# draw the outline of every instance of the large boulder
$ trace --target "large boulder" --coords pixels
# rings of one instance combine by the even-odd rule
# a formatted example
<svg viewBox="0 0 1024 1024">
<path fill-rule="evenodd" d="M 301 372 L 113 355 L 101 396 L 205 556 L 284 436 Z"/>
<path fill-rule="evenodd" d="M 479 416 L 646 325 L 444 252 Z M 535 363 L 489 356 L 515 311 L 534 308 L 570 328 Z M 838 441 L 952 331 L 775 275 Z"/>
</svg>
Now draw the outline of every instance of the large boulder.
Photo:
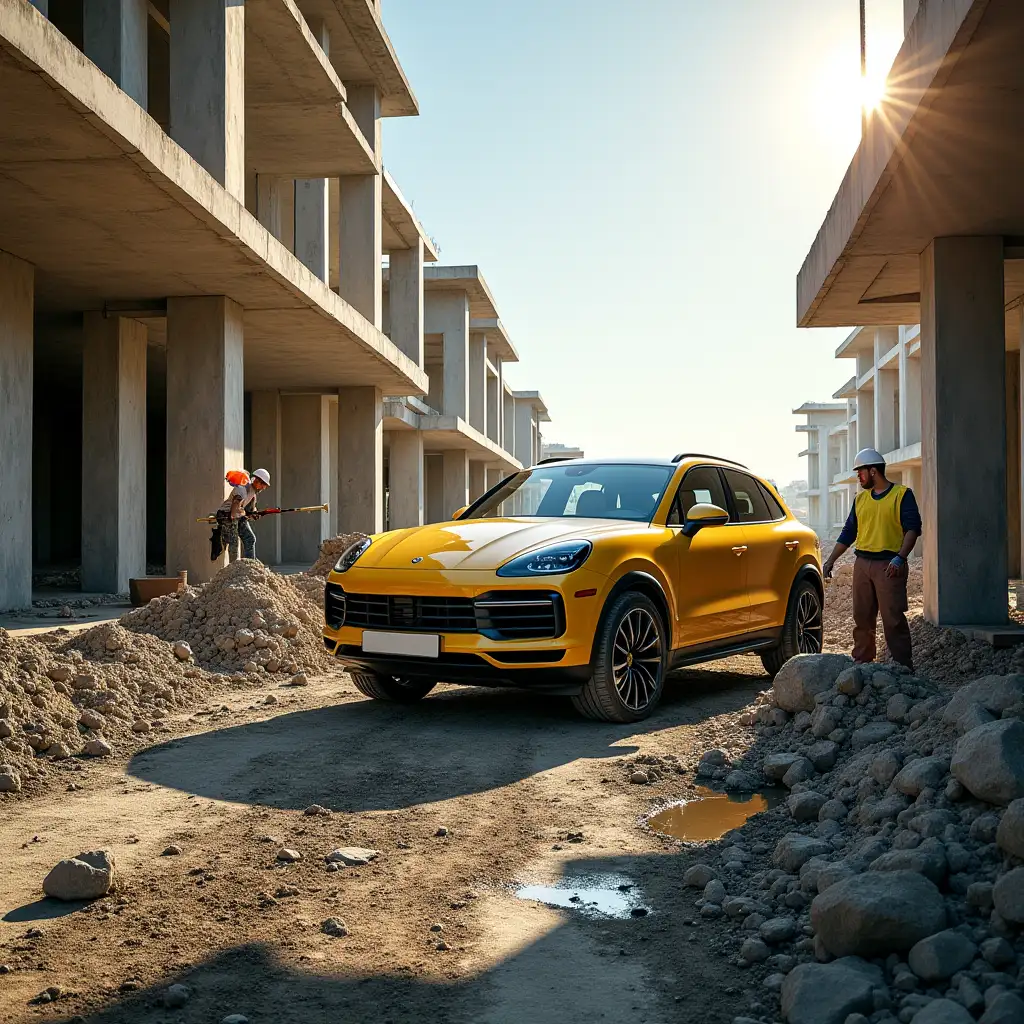
<svg viewBox="0 0 1024 1024">
<path fill-rule="evenodd" d="M 832 852 L 832 847 L 826 842 L 820 839 L 810 837 L 794 832 L 784 836 L 778 843 L 773 854 L 773 865 L 791 874 L 796 874 L 805 862 L 814 857 L 827 855 Z"/>
<path fill-rule="evenodd" d="M 1024 868 L 1016 868 L 1001 875 L 996 882 L 993 891 L 993 899 L 996 910 L 1003 919 L 1015 924 L 1024 924 Z"/>
<path fill-rule="evenodd" d="M 1024 724 L 1016 719 L 1004 719 L 978 726 L 961 737 L 956 746 L 951 765 L 952 774 L 973 796 L 994 804 L 1005 804 L 1024 796 Z"/>
<path fill-rule="evenodd" d="M 1003 815 L 997 830 L 996 839 L 997 844 L 1003 851 L 1024 860 L 1024 799 L 1017 799 L 1010 803 Z"/>
<path fill-rule="evenodd" d="M 47 896 L 66 901 L 95 899 L 105 895 L 112 887 L 114 875 L 114 862 L 112 854 L 102 850 L 80 853 L 75 857 L 59 862 L 48 874 L 43 882 L 43 890 Z"/>
<path fill-rule="evenodd" d="M 856 752 L 869 746 L 889 739 L 897 730 L 897 726 L 890 722 L 872 722 L 854 731 L 851 738 L 851 745 Z"/>
<path fill-rule="evenodd" d="M 949 999 L 935 999 L 917 1012 L 911 1019 L 911 1024 L 974 1024 L 974 1020 L 970 1013 L 959 1003 Z"/>
<path fill-rule="evenodd" d="M 898 871 L 911 871 L 924 876 L 938 886 L 946 876 L 948 868 L 945 846 L 937 839 L 929 838 L 913 849 L 892 849 L 871 862 L 869 868 L 873 871 L 889 872 Z"/>
<path fill-rule="evenodd" d="M 794 764 L 804 759 L 802 754 L 794 752 L 769 754 L 762 763 L 762 771 L 767 780 L 774 782 L 781 782 L 789 768 Z"/>
<path fill-rule="evenodd" d="M 935 885 L 923 876 L 909 871 L 870 871 L 839 882 L 817 895 L 811 906 L 811 924 L 826 949 L 835 956 L 857 955 L 867 957 L 879 957 L 909 949 L 922 939 L 944 929 L 946 924 L 946 912 L 943 898 Z"/>
<path fill-rule="evenodd" d="M 951 977 L 971 964 L 978 952 L 978 947 L 969 938 L 957 931 L 949 929 L 924 938 L 915 944 L 911 949 L 908 956 L 908 964 L 916 976 L 926 982 L 932 983 Z"/>
<path fill-rule="evenodd" d="M 980 1020 L 979 1024 L 1020 1024 L 1024 1019 L 1024 1002 L 1016 993 L 1005 991 L 996 995 L 992 998 Z"/>
<path fill-rule="evenodd" d="M 915 798 L 926 788 L 939 789 L 944 783 L 949 772 L 950 763 L 948 759 L 936 756 L 917 758 L 906 764 L 894 778 L 892 783 L 895 789 L 902 793 Z"/>
<path fill-rule="evenodd" d="M 879 969 L 850 956 L 829 964 L 807 963 L 797 966 L 786 976 L 781 988 L 782 1012 L 787 1024 L 843 1024 L 850 1014 L 859 1013 L 870 1014 L 873 1009 L 873 988 L 884 983 Z"/>
<path fill-rule="evenodd" d="M 775 704 L 788 712 L 815 711 L 815 695 L 832 687 L 840 673 L 853 664 L 849 656 L 830 654 L 810 654 L 793 657 L 783 667 L 774 680 Z"/>
<path fill-rule="evenodd" d="M 979 705 L 997 717 L 1005 709 L 1024 700 L 1024 674 L 1012 674 L 1003 676 L 996 675 L 983 677 L 959 689 L 943 710 L 942 719 L 946 725 L 956 726 L 964 714 L 970 710 L 972 705 Z"/>
</svg>

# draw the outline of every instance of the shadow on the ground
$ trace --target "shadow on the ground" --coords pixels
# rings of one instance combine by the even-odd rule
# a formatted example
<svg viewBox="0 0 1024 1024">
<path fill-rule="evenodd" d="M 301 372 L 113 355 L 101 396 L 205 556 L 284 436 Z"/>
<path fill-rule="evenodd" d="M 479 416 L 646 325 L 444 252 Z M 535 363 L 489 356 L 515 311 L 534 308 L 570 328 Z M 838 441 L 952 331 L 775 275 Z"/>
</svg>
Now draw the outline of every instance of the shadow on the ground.
<svg viewBox="0 0 1024 1024">
<path fill-rule="evenodd" d="M 143 780 L 210 798 L 297 810 L 316 803 L 341 812 L 391 810 L 499 788 L 574 760 L 627 756 L 637 750 L 633 737 L 692 723 L 744 707 L 766 683 L 765 677 L 728 671 L 691 670 L 671 676 L 662 703 L 650 719 L 626 726 L 581 719 L 567 699 L 547 697 L 523 691 L 474 688 L 445 689 L 410 707 L 368 700 L 282 715 L 264 721 L 179 738 L 140 752 L 129 764 L 129 773 Z"/>
<path fill-rule="evenodd" d="M 5 914 L 1 920 L 8 923 L 15 923 L 54 919 L 70 915 L 89 905 L 89 901 L 63 902 L 55 899 L 43 898 L 14 909 Z"/>
</svg>

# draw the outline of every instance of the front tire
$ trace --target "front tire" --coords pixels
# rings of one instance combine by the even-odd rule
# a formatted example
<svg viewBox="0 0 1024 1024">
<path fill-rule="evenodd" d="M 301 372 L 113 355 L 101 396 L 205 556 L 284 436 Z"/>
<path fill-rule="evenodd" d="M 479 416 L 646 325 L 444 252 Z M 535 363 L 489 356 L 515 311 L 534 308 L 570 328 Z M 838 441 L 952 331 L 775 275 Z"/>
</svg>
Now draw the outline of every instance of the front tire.
<svg viewBox="0 0 1024 1024">
<path fill-rule="evenodd" d="M 823 643 L 823 608 L 821 594 L 810 579 L 805 577 L 797 581 L 791 592 L 780 644 L 761 655 L 762 664 L 770 677 L 774 678 L 788 660 L 799 654 L 815 654 L 821 652 Z"/>
<path fill-rule="evenodd" d="M 593 673 L 580 694 L 571 698 L 578 712 L 592 719 L 621 723 L 635 722 L 647 718 L 661 698 L 667 665 L 668 648 L 665 625 L 659 609 L 647 596 L 639 592 L 629 591 L 617 597 L 602 619 L 594 644 Z"/>
<path fill-rule="evenodd" d="M 351 679 L 359 691 L 370 698 L 404 704 L 412 704 L 424 698 L 436 685 L 435 681 L 392 676 L 374 672 L 351 672 Z"/>
</svg>

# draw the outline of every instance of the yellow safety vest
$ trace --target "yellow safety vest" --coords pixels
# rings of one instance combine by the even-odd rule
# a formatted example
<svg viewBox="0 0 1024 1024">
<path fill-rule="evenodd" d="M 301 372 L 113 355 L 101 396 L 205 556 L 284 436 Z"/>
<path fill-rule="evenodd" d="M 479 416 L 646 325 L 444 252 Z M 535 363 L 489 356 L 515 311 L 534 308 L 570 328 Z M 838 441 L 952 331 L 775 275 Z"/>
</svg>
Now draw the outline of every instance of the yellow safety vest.
<svg viewBox="0 0 1024 1024">
<path fill-rule="evenodd" d="M 857 527 L 856 549 L 867 553 L 898 552 L 902 545 L 905 532 L 899 518 L 902 499 L 908 488 L 899 484 L 893 484 L 890 490 L 882 497 L 876 499 L 870 490 L 862 490 L 855 499 Z"/>
</svg>

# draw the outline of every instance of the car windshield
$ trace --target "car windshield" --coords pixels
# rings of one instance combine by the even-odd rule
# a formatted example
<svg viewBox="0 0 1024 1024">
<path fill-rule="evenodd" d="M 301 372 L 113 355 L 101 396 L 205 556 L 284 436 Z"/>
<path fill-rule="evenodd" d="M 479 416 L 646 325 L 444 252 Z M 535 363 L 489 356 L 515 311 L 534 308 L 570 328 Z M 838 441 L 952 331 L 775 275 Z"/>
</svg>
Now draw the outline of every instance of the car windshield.
<svg viewBox="0 0 1024 1024">
<path fill-rule="evenodd" d="M 464 518 L 550 517 L 559 518 L 577 517 L 650 522 L 673 473 L 675 467 L 622 463 L 549 464 L 519 473 L 505 481 L 499 489 L 470 508 Z"/>
</svg>

